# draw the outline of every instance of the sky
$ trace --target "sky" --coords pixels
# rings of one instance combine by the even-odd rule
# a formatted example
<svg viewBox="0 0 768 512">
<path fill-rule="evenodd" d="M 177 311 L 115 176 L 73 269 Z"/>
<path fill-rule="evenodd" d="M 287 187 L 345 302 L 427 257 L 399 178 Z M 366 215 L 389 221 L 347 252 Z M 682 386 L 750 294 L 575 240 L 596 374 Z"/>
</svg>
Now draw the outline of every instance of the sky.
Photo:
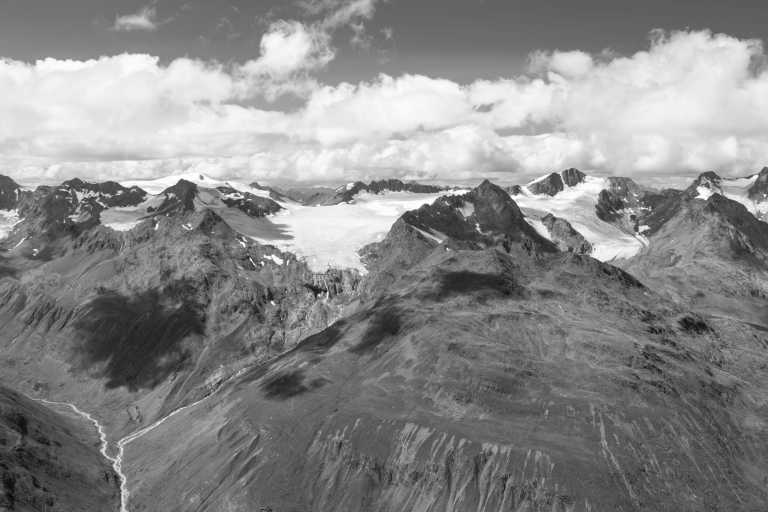
<svg viewBox="0 0 768 512">
<path fill-rule="evenodd" d="M 93 179 L 147 178 L 195 170 L 218 177 L 284 182 L 330 183 L 388 177 L 443 181 L 471 181 L 485 177 L 517 183 L 554 170 L 575 166 L 591 173 L 660 181 L 713 169 L 724 175 L 745 175 L 768 165 L 768 60 L 762 43 L 768 36 L 768 11 L 759 2 L 558 0 L 115 0 L 0 0 L 0 172 L 22 181 L 51 181 L 77 176 Z"/>
</svg>

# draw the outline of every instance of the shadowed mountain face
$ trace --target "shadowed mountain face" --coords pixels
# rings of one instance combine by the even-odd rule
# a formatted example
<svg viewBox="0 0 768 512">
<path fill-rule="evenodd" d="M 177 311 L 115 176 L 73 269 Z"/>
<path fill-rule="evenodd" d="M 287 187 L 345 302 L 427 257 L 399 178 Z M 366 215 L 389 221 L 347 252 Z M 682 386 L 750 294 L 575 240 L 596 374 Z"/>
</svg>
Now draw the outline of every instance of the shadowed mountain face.
<svg viewBox="0 0 768 512">
<path fill-rule="evenodd" d="M 578 203 L 593 219 L 603 204 L 610 225 L 632 230 L 651 225 L 647 247 L 619 267 L 590 258 L 587 236 L 565 218 L 543 212 L 535 229 L 510 193 L 487 181 L 465 194 L 448 195 L 401 216 L 381 240 L 362 249 L 366 275 L 340 269 L 316 274 L 294 256 L 248 238 L 230 220 L 235 209 L 238 222 L 266 223 L 280 200 L 225 187 L 207 188 L 183 181 L 141 204 L 155 210 L 132 229 L 119 233 L 81 215 L 82 191 L 53 186 L 23 197 L 25 218 L 2 245 L 0 284 L 0 379 L 28 392 L 76 403 L 100 417 L 111 440 L 138 431 L 183 405 L 193 404 L 126 446 L 123 465 L 131 490 L 130 509 L 207 512 L 268 510 L 409 511 L 437 512 L 523 510 L 530 512 L 760 510 L 768 500 L 767 396 L 768 326 L 759 317 L 768 248 L 768 230 L 745 206 L 724 196 L 647 191 L 628 179 L 594 179 L 570 169 L 558 175 L 565 192 L 556 201 L 587 191 L 595 198 Z M 44 238 L 45 258 L 27 252 Z M 371 194 L 398 184 L 366 185 Z M 530 185 L 518 193 L 531 198 Z"/>
<path fill-rule="evenodd" d="M 10 210 L 15 208 L 18 204 L 20 197 L 21 189 L 19 185 L 9 177 L 0 175 L 0 210 Z"/>
<path fill-rule="evenodd" d="M 126 386 L 130 389 L 155 387 L 173 373 L 181 370 L 185 365 L 190 364 L 188 352 L 183 345 L 184 340 L 191 336 L 201 336 L 204 332 L 204 313 L 189 298 L 196 296 L 193 282 L 172 283 L 160 290 L 150 290 L 133 297 L 128 297 L 112 292 L 104 292 L 88 302 L 76 314 L 74 327 L 83 340 L 81 369 L 85 370 L 105 365 L 103 372 L 108 388 Z"/>
<path fill-rule="evenodd" d="M 99 453 L 98 444 L 94 444 L 92 426 L 78 418 L 63 415 L 0 386 L 0 511 L 42 511 L 61 512 L 82 511 L 102 512 L 119 508 L 119 481 L 111 468 Z"/>
</svg>

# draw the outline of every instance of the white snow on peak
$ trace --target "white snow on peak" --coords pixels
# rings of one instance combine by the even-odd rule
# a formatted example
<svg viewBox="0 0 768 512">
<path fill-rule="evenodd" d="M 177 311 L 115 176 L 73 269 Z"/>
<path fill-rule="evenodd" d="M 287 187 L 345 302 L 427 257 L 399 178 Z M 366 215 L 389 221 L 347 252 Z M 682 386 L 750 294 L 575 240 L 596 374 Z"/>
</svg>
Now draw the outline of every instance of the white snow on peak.
<svg viewBox="0 0 768 512">
<path fill-rule="evenodd" d="M 405 212 L 433 202 L 440 196 L 466 193 L 466 190 L 431 194 L 420 194 L 408 192 L 384 192 L 380 194 L 362 193 L 357 196 L 355 202 L 328 206 L 305 206 L 293 203 L 282 204 L 285 209 L 268 218 L 278 227 L 283 229 L 290 239 L 275 239 L 255 238 L 259 242 L 275 246 L 284 251 L 291 252 L 304 259 L 313 271 L 322 272 L 329 267 L 365 270 L 357 251 L 369 243 L 382 241 L 396 220 Z"/>
<path fill-rule="evenodd" d="M 711 188 L 702 186 L 698 186 L 697 189 L 698 196 L 697 194 L 696 199 L 701 199 L 705 200 L 712 196 L 714 193 Z"/>
<path fill-rule="evenodd" d="M 529 222 L 542 236 L 550 237 L 531 218 L 542 216 L 542 212 L 548 212 L 567 221 L 593 245 L 592 256 L 602 261 L 633 257 L 648 243 L 644 236 L 628 234 L 616 226 L 598 219 L 595 209 L 600 191 L 610 186 L 606 178 L 587 176 L 584 181 L 572 187 L 568 187 L 554 196 L 532 194 L 526 187 L 522 187 L 522 193 L 512 198 L 523 209 L 528 210 Z"/>
<path fill-rule="evenodd" d="M 428 232 L 414 226 L 411 226 L 413 229 L 424 237 L 437 243 L 440 244 L 444 243 L 445 239 L 438 236 L 432 232 Z"/>
<path fill-rule="evenodd" d="M 475 211 L 475 207 L 473 203 L 468 201 L 467 200 L 459 210 L 461 214 L 462 214 L 464 218 L 468 218 L 472 216 L 473 215 Z"/>
<path fill-rule="evenodd" d="M 149 193 L 154 195 L 159 194 L 164 190 L 175 185 L 182 179 L 194 183 L 200 187 L 205 188 L 230 187 L 242 192 L 248 192 L 255 195 L 263 197 L 269 197 L 269 191 L 246 184 L 241 182 L 229 180 L 222 180 L 199 173 L 190 172 L 168 176 L 152 180 L 140 180 L 124 181 L 120 183 L 126 187 L 130 187 L 137 186 Z"/>
</svg>

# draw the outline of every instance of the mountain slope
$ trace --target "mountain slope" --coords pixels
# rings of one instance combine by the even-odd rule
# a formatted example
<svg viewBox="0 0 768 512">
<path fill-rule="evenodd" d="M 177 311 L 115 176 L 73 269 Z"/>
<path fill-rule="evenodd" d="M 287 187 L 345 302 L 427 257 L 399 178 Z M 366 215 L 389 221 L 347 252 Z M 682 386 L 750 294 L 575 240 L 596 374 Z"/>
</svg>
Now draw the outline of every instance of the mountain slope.
<svg viewBox="0 0 768 512">
<path fill-rule="evenodd" d="M 320 333 L 306 338 L 293 349 L 236 376 L 207 401 L 170 420 L 130 447 L 136 507 L 170 510 L 251 510 L 426 511 L 500 510 L 561 511 L 612 510 L 640 511 L 760 510 L 766 500 L 766 408 L 759 398 L 766 392 L 765 345 L 747 325 L 699 317 L 657 295 L 622 270 L 582 255 L 560 253 L 526 224 L 513 202 L 489 183 L 462 197 L 444 198 L 403 216 L 380 244 L 370 247 L 370 269 L 358 307 Z M 161 448 L 167 457 L 156 460 Z"/>
<path fill-rule="evenodd" d="M 90 511 L 101 512 L 119 509 L 119 482 L 111 467 L 99 452 L 96 431 L 91 432 L 83 422 L 76 419 L 63 416 L 6 388 L 0 387 L 0 510 L 27 512 L 44 510 L 52 512 Z"/>
</svg>

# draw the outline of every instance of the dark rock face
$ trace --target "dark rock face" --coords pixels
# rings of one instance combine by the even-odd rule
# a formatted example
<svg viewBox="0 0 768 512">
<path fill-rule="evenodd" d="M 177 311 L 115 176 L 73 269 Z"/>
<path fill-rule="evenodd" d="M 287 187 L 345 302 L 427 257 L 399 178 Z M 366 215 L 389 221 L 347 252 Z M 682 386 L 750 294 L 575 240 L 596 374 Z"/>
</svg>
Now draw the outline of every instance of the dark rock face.
<svg viewBox="0 0 768 512">
<path fill-rule="evenodd" d="M 89 200 L 108 208 L 115 207 L 123 207 L 136 206 L 145 200 L 147 196 L 146 192 L 138 187 L 133 187 L 127 188 L 115 182 L 111 181 L 100 183 L 90 183 L 76 178 L 65 182 L 61 186 L 89 196 L 84 200 Z"/>
<path fill-rule="evenodd" d="M 363 192 L 367 192 L 377 194 L 388 191 L 395 192 L 408 192 L 425 194 L 430 193 L 436 193 L 445 189 L 440 187 L 410 182 L 406 182 L 396 179 L 388 179 L 384 180 L 374 181 L 367 184 L 363 182 L 355 182 L 349 187 L 345 186 L 336 190 L 334 196 L 325 200 L 323 203 L 329 205 L 352 201 L 356 195 Z"/>
<path fill-rule="evenodd" d="M 565 169 L 561 174 L 563 181 L 568 187 L 572 187 L 581 183 L 585 181 L 586 175 L 577 169 L 573 168 Z"/>
<path fill-rule="evenodd" d="M 243 375 L 206 408 L 184 413 L 176 422 L 153 431 L 133 453 L 144 472 L 132 502 L 138 507 L 183 510 L 174 500 L 195 481 L 194 496 L 206 496 L 200 512 L 217 511 L 225 504 L 234 510 L 273 509 L 362 511 L 419 510 L 426 512 L 524 510 L 535 512 L 604 510 L 693 511 L 702 510 L 759 510 L 768 496 L 761 476 L 768 474 L 767 451 L 762 430 L 766 356 L 757 329 L 722 318 L 707 318 L 664 298 L 626 272 L 582 254 L 526 251 L 524 232 L 506 248 L 493 237 L 522 230 L 517 212 L 489 183 L 462 197 L 445 198 L 402 217 L 381 243 L 367 277 L 380 284 L 357 298 L 359 307 L 297 347 Z M 159 445 L 173 455 L 158 459 L 153 449 Z M 746 356 L 724 357 L 744 349 Z M 225 442 L 229 453 L 218 451 Z"/>
<path fill-rule="evenodd" d="M 596 208 L 596 213 L 599 219 L 608 222 L 612 222 L 622 217 L 622 211 L 625 207 L 625 203 L 620 196 L 604 188 L 599 194 Z"/>
<path fill-rule="evenodd" d="M 748 197 L 755 201 L 762 201 L 768 199 L 768 167 L 764 167 L 760 172 L 754 183 L 748 191 Z"/>
<path fill-rule="evenodd" d="M 555 216 L 551 214 L 548 214 L 541 219 L 543 224 L 547 227 L 553 240 L 561 251 L 587 255 L 592 252 L 592 245 L 577 231 L 572 226 L 569 222 L 564 219 Z"/>
<path fill-rule="evenodd" d="M 510 195 L 514 196 L 518 195 L 522 193 L 522 187 L 519 185 L 514 185 L 506 188 L 506 190 Z"/>
<path fill-rule="evenodd" d="M 564 189 L 564 183 L 559 173 L 553 173 L 548 176 L 528 186 L 529 190 L 534 194 L 546 194 L 551 196 L 555 195 Z"/>
<path fill-rule="evenodd" d="M 198 188 L 196 184 L 182 179 L 176 184 L 161 192 L 165 197 L 160 206 L 156 209 L 149 208 L 148 211 L 154 215 L 169 215 L 187 212 L 194 211 L 195 207 L 194 202 L 198 194 Z"/>
<path fill-rule="evenodd" d="M 230 187 L 218 187 L 218 191 L 222 194 L 221 199 L 227 206 L 237 208 L 252 217 L 264 217 L 276 213 L 283 209 L 280 205 L 272 199 L 258 196 L 247 192 L 240 192 Z"/>
<path fill-rule="evenodd" d="M 11 210 L 16 208 L 20 199 L 21 188 L 15 181 L 8 177 L 0 175 L 0 210 Z"/>
</svg>

